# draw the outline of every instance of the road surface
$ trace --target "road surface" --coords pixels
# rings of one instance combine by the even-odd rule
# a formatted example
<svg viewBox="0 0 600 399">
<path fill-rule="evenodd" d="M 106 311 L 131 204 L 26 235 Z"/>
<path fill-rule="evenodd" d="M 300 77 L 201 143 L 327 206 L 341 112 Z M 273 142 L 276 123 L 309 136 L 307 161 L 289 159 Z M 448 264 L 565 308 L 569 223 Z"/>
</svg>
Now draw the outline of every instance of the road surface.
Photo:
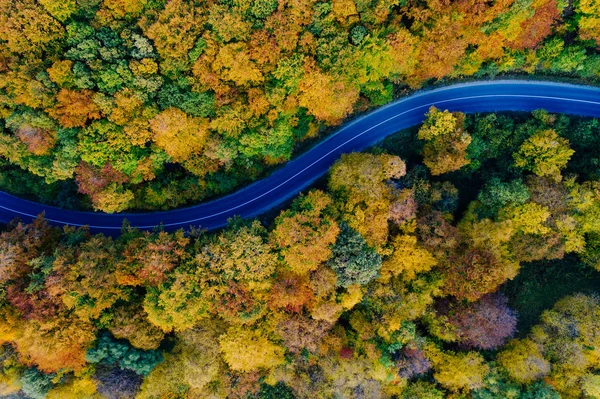
<svg viewBox="0 0 600 399">
<path fill-rule="evenodd" d="M 0 221 L 8 222 L 16 217 L 28 222 L 43 212 L 46 219 L 55 225 L 89 226 L 92 231 L 114 235 L 119 233 L 125 218 L 133 226 L 147 231 L 160 224 L 168 231 L 195 226 L 210 230 L 225 226 L 232 216 L 254 217 L 296 195 L 326 173 L 341 154 L 365 149 L 391 134 L 421 123 L 425 114 L 432 105 L 440 109 L 467 113 L 505 111 L 530 111 L 543 108 L 550 112 L 600 117 L 600 88 L 548 82 L 498 80 L 459 84 L 426 91 L 422 91 L 379 108 L 344 125 L 333 134 L 267 177 L 229 195 L 191 207 L 162 212 L 107 214 L 99 212 L 81 212 L 66 210 L 27 201 L 0 191 Z"/>
</svg>

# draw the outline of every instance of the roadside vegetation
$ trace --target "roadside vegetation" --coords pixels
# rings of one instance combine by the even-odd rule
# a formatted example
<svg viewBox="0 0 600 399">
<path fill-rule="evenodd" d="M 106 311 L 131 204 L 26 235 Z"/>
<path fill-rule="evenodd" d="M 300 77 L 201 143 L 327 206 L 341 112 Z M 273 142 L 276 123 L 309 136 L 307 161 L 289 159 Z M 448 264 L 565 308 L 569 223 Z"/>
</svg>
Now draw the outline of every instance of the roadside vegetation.
<svg viewBox="0 0 600 399">
<path fill-rule="evenodd" d="M 545 113 L 465 116 L 432 108 L 414 135 L 400 132 L 369 152 L 348 154 L 333 166 L 323 187 L 302 194 L 272 219 L 232 221 L 227 228 L 214 232 L 141 232 L 125 228 L 117 239 L 89 233 L 86 229 L 52 228 L 41 218 L 29 225 L 13 222 L 0 236 L 0 394 L 34 398 L 213 398 L 280 399 L 381 398 L 404 399 L 472 398 L 569 399 L 598 397 L 600 361 L 600 298 L 596 292 L 600 274 L 600 186 L 598 182 L 598 122 Z"/>
</svg>

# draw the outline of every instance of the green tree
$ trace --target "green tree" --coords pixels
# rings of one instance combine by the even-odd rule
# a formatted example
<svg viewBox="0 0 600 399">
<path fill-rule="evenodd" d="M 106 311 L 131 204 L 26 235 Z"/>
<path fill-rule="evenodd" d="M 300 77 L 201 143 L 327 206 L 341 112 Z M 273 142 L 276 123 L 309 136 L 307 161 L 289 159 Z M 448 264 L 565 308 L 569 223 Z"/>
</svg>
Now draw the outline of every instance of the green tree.
<svg viewBox="0 0 600 399">
<path fill-rule="evenodd" d="M 360 25 L 355 25 L 350 31 L 350 42 L 355 45 L 359 45 L 364 39 L 368 34 L 367 30 L 364 26 Z"/>
<path fill-rule="evenodd" d="M 337 273 L 338 277 L 337 283 L 339 286 L 346 287 L 356 284 L 364 285 L 375 278 L 379 276 L 379 270 L 382 264 L 381 256 L 368 246 L 364 238 L 357 232 L 352 229 L 343 222 L 340 226 L 340 233 L 333 248 L 333 255 L 327 264 Z"/>
<path fill-rule="evenodd" d="M 259 399 L 295 399 L 296 397 L 292 389 L 284 383 L 280 381 L 273 385 L 262 384 L 259 394 Z"/>
<path fill-rule="evenodd" d="M 140 375 L 148 375 L 156 365 L 163 361 L 163 356 L 161 352 L 157 351 L 143 351 L 135 348 L 122 341 L 117 341 L 108 334 L 104 333 L 99 337 L 94 347 L 88 349 L 86 355 L 86 361 L 93 363 L 115 364 L 124 369 L 129 369 Z"/>
<path fill-rule="evenodd" d="M 36 368 L 29 368 L 24 371 L 21 376 L 22 390 L 27 396 L 36 399 L 44 399 L 49 391 L 54 385 L 52 381 L 55 375 L 42 373 Z"/>
<path fill-rule="evenodd" d="M 400 396 L 403 399 L 444 399 L 444 392 L 436 388 L 436 384 L 429 383 L 422 381 L 410 382 Z"/>
<path fill-rule="evenodd" d="M 508 182 L 503 182 L 497 178 L 493 178 L 486 183 L 483 190 L 479 193 L 477 198 L 483 206 L 477 210 L 485 217 L 490 216 L 495 216 L 501 208 L 508 206 L 518 206 L 526 203 L 530 199 L 531 195 L 527 187 L 522 180 L 512 180 Z"/>
</svg>

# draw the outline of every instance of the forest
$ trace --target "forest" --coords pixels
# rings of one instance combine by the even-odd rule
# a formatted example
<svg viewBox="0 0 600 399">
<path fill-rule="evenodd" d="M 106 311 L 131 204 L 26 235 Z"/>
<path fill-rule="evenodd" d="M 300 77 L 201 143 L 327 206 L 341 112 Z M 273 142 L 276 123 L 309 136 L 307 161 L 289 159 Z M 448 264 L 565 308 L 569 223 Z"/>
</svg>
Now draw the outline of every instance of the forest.
<svg viewBox="0 0 600 399">
<path fill-rule="evenodd" d="M 596 82 L 600 73 L 600 3 L 593 0 L 452 0 L 31 0 L 0 0 L 0 190 L 65 208 L 92 209 L 108 212 L 167 209 L 192 204 L 229 192 L 260 177 L 351 116 L 386 103 L 414 89 L 440 80 L 491 77 L 501 74 L 533 75 L 538 74 Z"/>
<path fill-rule="evenodd" d="M 55 228 L 41 217 L 29 225 L 14 221 L 0 235 L 0 394 L 7 398 L 272 399 L 587 399 L 600 397 L 600 208 L 600 120 L 549 114 L 542 110 L 531 113 L 465 115 L 431 108 L 422 126 L 393 135 L 369 151 L 344 155 L 331 169 L 327 178 L 277 211 L 254 220 L 235 219 L 221 231 L 140 232 L 125 226 L 120 237 L 94 235 L 84 228 Z"/>
<path fill-rule="evenodd" d="M 324 178 L 283 206 L 253 220 L 231 219 L 227 228 L 216 231 L 141 232 L 126 225 L 117 237 L 93 234 L 86 228 L 55 228 L 41 216 L 29 225 L 16 220 L 0 227 L 0 398 L 15 399 L 600 399 L 600 120 L 544 112 L 465 115 L 431 107 L 422 126 L 397 133 L 364 152 L 344 155 Z M 108 212 L 165 210 L 198 203 L 259 179 L 329 134 L 347 120 L 417 90 L 441 83 L 505 76 L 529 79 L 541 77 L 591 84 L 600 84 L 600 1 L 587 0 L 0 0 L 0 190 L 58 207 Z"/>
</svg>

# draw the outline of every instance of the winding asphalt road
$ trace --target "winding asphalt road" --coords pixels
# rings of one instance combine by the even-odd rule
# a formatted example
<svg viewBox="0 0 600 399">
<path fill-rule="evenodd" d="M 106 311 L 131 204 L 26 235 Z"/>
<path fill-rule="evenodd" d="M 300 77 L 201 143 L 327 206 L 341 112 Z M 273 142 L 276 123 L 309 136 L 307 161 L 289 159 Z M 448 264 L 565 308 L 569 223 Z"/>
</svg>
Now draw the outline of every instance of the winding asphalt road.
<svg viewBox="0 0 600 399">
<path fill-rule="evenodd" d="M 549 82 L 499 80 L 460 84 L 417 93 L 377 109 L 346 124 L 333 134 L 303 154 L 292 160 L 269 176 L 227 196 L 191 207 L 163 212 L 146 213 L 108 214 L 97 212 L 80 212 L 65 210 L 28 201 L 0 192 L 0 220 L 6 222 L 18 217 L 28 222 L 44 211 L 47 220 L 56 225 L 89 226 L 92 231 L 118 235 L 125 218 L 134 227 L 146 230 L 161 224 L 168 231 L 196 226 L 211 230 L 226 225 L 228 219 L 234 216 L 251 217 L 258 215 L 294 196 L 324 174 L 342 154 L 365 149 L 389 135 L 422 122 L 425 114 L 431 106 L 464 113 L 506 111 L 531 111 L 537 109 L 545 109 L 551 112 L 600 117 L 600 88 Z"/>
</svg>

